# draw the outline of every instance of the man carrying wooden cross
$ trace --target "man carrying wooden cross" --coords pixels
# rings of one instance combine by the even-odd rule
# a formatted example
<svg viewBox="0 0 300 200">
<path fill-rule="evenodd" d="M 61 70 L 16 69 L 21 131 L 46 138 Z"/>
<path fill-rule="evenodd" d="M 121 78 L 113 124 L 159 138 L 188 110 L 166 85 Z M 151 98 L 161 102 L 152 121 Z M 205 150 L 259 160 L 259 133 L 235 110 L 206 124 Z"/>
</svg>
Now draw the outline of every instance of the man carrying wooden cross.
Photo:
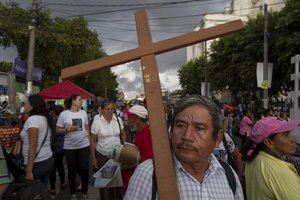
<svg viewBox="0 0 300 200">
<path fill-rule="evenodd" d="M 221 113 L 220 109 L 216 104 L 206 97 L 194 96 L 189 96 L 180 100 L 175 104 L 174 111 L 174 117 L 171 123 L 171 147 L 174 158 L 175 171 L 179 188 L 180 200 L 205 199 L 222 199 L 231 200 L 244 199 L 241 185 L 238 176 L 230 166 L 222 161 L 218 161 L 212 153 L 215 148 L 222 142 L 223 132 L 221 120 Z M 124 200 L 158 199 L 156 180 L 154 173 L 153 160 L 149 159 L 138 166 L 130 180 L 128 189 L 125 196 Z"/>
<path fill-rule="evenodd" d="M 136 13 L 136 23 L 139 47 L 134 49 L 119 53 L 114 55 L 91 61 L 63 69 L 61 75 L 62 80 L 77 77 L 101 69 L 140 59 L 141 61 L 145 93 L 147 100 L 147 106 L 149 113 L 149 118 L 153 151 L 159 198 L 165 200 L 179 200 L 179 196 L 178 187 L 173 164 L 173 158 L 170 150 L 170 146 L 168 138 L 167 128 L 165 120 L 165 114 L 162 99 L 161 89 L 157 65 L 155 55 L 163 53 L 180 48 L 194 44 L 240 31 L 244 28 L 243 23 L 239 20 L 194 32 L 186 34 L 173 38 L 157 42 L 152 42 L 151 33 L 145 9 Z"/>
</svg>

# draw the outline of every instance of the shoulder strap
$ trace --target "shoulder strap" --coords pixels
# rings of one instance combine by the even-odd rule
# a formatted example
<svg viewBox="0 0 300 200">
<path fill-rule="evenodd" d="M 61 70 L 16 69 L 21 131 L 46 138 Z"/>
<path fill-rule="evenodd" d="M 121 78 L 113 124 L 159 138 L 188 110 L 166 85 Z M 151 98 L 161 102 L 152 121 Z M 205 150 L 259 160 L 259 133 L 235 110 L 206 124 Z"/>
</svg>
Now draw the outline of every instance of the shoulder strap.
<svg viewBox="0 0 300 200">
<path fill-rule="evenodd" d="M 116 116 L 117 122 L 119 127 L 120 135 L 119 134 L 120 139 L 120 143 L 123 144 L 121 136 L 121 128 L 119 120 L 119 118 L 120 117 Z"/>
<path fill-rule="evenodd" d="M 153 169 L 152 184 L 152 194 L 151 199 L 154 200 L 156 199 L 157 187 L 156 175 L 154 166 L 153 165 Z"/>
<path fill-rule="evenodd" d="M 224 168 L 226 177 L 230 187 L 234 195 L 235 195 L 236 191 L 236 180 L 233 172 L 229 165 L 227 163 L 220 159 L 218 159 L 219 162 L 223 168 Z"/>
<path fill-rule="evenodd" d="M 234 163 L 230 152 L 228 146 L 227 141 L 225 137 L 225 133 L 224 131 L 223 139 L 222 140 L 224 148 L 225 147 L 227 154 L 228 163 L 229 163 L 232 167 Z"/>
<path fill-rule="evenodd" d="M 48 133 L 49 124 L 47 122 L 47 127 L 46 134 L 42 142 L 41 146 L 37 152 L 36 153 L 36 159 L 37 157 L 40 152 L 40 151 L 42 148 L 46 140 Z"/>
</svg>

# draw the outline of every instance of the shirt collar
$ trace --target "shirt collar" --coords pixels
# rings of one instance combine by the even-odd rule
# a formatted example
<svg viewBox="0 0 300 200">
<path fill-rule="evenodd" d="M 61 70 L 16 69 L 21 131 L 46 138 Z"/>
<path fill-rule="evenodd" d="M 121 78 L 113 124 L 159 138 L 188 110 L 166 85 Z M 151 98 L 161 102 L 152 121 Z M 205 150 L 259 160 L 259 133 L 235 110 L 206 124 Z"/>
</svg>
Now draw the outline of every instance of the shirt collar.
<svg viewBox="0 0 300 200">
<path fill-rule="evenodd" d="M 265 157 L 272 160 L 277 162 L 281 162 L 282 164 L 291 165 L 289 164 L 293 165 L 290 163 L 285 161 L 275 157 L 276 156 L 273 156 L 263 151 L 260 151 L 259 154 L 260 156 Z"/>
<path fill-rule="evenodd" d="M 114 114 L 112 117 L 112 120 L 117 120 L 116 116 Z M 100 116 L 101 119 L 106 121 L 103 115 Z"/>
<path fill-rule="evenodd" d="M 220 170 L 224 170 L 223 168 L 217 159 L 212 153 L 208 158 L 209 167 L 206 172 L 204 178 L 205 178 L 211 175 L 216 173 L 216 172 Z M 180 162 L 176 157 L 177 156 L 173 155 L 174 159 L 175 167 L 176 168 L 178 169 L 175 169 L 183 172 L 187 174 L 191 177 L 192 177 L 184 168 Z"/>
</svg>

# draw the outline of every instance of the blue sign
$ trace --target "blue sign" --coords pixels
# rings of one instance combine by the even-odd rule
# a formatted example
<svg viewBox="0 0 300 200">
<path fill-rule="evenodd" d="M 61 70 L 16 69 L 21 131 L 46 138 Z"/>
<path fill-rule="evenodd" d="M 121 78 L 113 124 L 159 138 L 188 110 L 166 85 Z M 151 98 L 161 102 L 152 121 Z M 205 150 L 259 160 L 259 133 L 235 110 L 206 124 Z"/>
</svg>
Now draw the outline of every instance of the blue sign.
<svg viewBox="0 0 300 200">
<path fill-rule="evenodd" d="M 25 61 L 23 61 L 18 58 L 16 58 L 14 62 L 13 72 L 16 76 L 17 77 L 21 78 L 26 80 L 27 64 L 27 62 Z M 32 76 L 32 80 L 35 82 L 41 83 L 42 75 L 42 70 L 38 68 L 34 67 L 33 66 Z"/>
</svg>

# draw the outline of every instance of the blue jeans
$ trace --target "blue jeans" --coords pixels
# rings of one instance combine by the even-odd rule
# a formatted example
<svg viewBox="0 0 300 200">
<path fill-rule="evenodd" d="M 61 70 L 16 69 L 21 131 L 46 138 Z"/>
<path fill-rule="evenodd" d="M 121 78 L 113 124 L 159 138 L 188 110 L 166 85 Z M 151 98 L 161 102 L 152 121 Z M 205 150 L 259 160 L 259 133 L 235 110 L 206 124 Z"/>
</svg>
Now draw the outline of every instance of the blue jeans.
<svg viewBox="0 0 300 200">
<path fill-rule="evenodd" d="M 33 175 L 35 180 L 38 179 L 42 181 L 42 182 L 46 187 L 47 188 L 48 181 L 50 172 L 52 171 L 54 164 L 54 160 L 52 156 L 49 159 L 39 162 L 34 163 L 33 170 L 32 169 Z"/>
</svg>

